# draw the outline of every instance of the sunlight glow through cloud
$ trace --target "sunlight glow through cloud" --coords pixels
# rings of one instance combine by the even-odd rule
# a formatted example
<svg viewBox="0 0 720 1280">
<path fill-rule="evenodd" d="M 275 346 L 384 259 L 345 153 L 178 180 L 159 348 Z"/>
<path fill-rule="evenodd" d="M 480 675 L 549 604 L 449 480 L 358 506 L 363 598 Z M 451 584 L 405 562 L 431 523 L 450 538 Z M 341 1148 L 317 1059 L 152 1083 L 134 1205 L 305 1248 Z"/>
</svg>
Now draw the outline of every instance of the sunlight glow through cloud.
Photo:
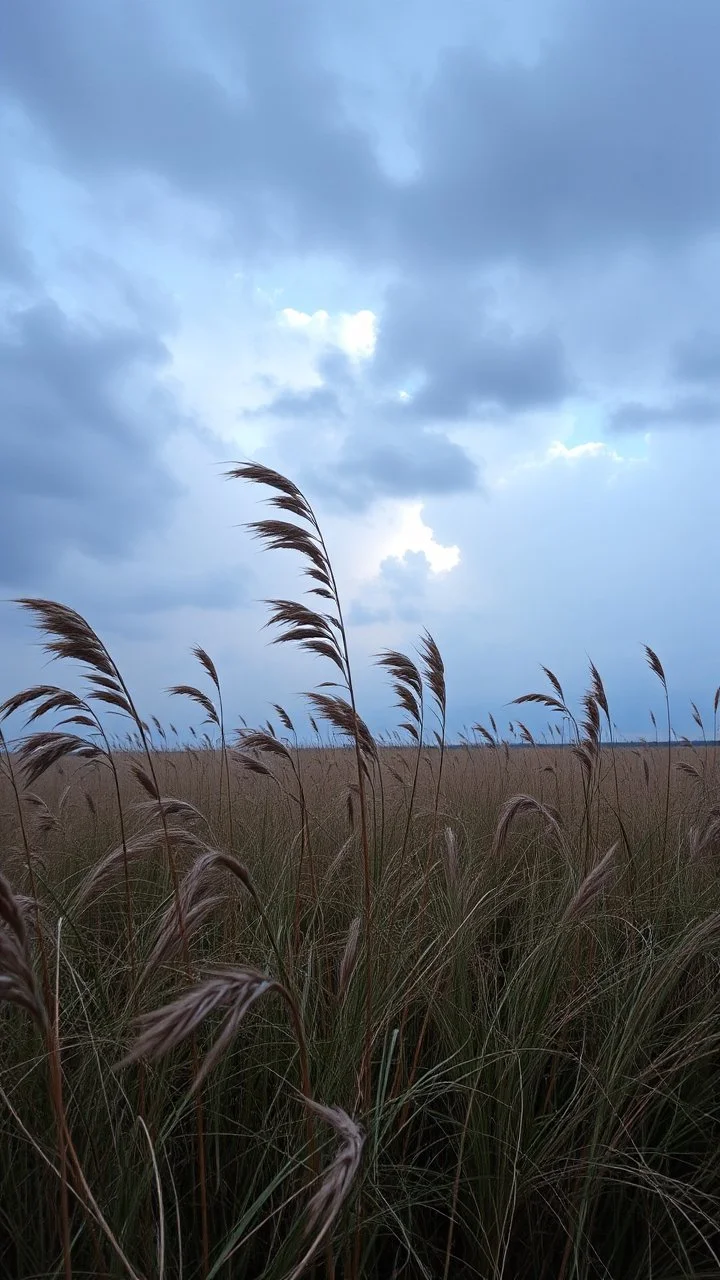
<svg viewBox="0 0 720 1280">
<path fill-rule="evenodd" d="M 354 359 L 365 359 L 371 356 L 375 350 L 377 327 L 377 318 L 371 310 L 364 309 L 354 313 L 342 312 L 334 316 L 322 308 L 310 314 L 291 307 L 285 307 L 279 313 L 280 322 L 292 329 L 306 332 L 308 335 L 339 347 Z"/>
<path fill-rule="evenodd" d="M 392 537 L 383 547 L 382 558 L 390 557 L 401 559 L 409 552 L 420 552 L 425 555 L 432 573 L 436 575 L 449 572 L 459 564 L 461 559 L 459 546 L 445 546 L 436 541 L 432 528 L 423 521 L 423 503 L 417 502 L 404 504 L 401 509 L 399 524 Z"/>
</svg>

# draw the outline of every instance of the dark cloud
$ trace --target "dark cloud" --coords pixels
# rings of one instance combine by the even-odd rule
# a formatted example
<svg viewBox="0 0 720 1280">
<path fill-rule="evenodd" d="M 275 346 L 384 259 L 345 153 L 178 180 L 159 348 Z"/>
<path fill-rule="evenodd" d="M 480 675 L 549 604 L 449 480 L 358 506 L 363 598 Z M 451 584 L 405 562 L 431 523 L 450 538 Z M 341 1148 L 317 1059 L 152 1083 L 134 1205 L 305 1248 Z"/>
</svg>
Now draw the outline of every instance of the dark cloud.
<svg viewBox="0 0 720 1280">
<path fill-rule="evenodd" d="M 89 0 L 29 0 L 4 14 L 0 59 L 0 76 L 7 96 L 21 105 L 50 138 L 67 166 L 88 179 L 119 172 L 149 174 L 169 183 L 180 192 L 220 208 L 243 233 L 244 245 L 302 242 L 303 248 L 357 246 L 371 233 L 383 184 L 369 139 L 345 120 L 335 78 L 320 70 L 312 42 L 312 7 L 267 0 L 260 5 L 160 3 L 155 0 L 113 0 L 100 6 Z"/>
<path fill-rule="evenodd" d="M 347 620 L 350 625 L 361 627 L 387 623 L 392 620 L 392 610 L 386 606 L 371 607 L 358 600 L 352 600 L 348 612 Z"/>
<path fill-rule="evenodd" d="M 340 418 L 345 415 L 337 394 L 330 387 L 322 386 L 299 392 L 287 391 L 279 392 L 272 400 L 256 409 L 244 412 L 243 417 L 273 417 L 283 419 L 315 419 Z"/>
<path fill-rule="evenodd" d="M 477 485 L 475 466 L 460 447 L 424 426 L 512 415 L 557 405 L 580 389 L 571 368 L 572 333 L 500 317 L 523 315 L 523 285 L 578 263 L 618 261 L 623 253 L 664 254 L 716 232 L 720 218 L 720 80 L 716 69 L 720 14 L 716 0 L 562 0 L 547 11 L 546 31 L 532 58 L 499 57 L 487 44 L 468 40 L 441 55 L 424 88 L 397 95 L 413 164 L 400 179 L 378 160 L 376 137 L 358 105 L 351 120 L 345 105 L 359 84 L 333 46 L 334 7 L 326 0 L 238 4 L 231 0 L 107 0 L 29 0 L 7 8 L 0 45 L 0 93 L 29 121 L 41 151 L 91 189 L 139 174 L 152 180 L 142 191 L 174 191 L 219 212 L 240 250 L 258 262 L 264 252 L 345 256 L 364 271 L 394 278 L 382 314 L 375 358 L 360 377 L 341 352 L 327 352 L 318 367 L 325 385 L 308 393 L 280 392 L 263 411 L 283 421 L 336 418 L 348 392 L 367 381 L 374 392 L 361 402 L 381 425 L 352 425 L 338 461 L 324 468 L 325 491 L 358 508 L 385 494 L 404 497 L 459 492 Z M 665 406 L 621 404 L 611 421 L 616 430 L 715 420 L 714 403 L 700 395 Z M 64 539 L 90 546 L 91 497 L 51 510 Z M 713 353 L 678 354 L 678 376 L 701 383 L 716 379 Z M 517 272 L 511 308 L 476 282 L 509 263 Z M 91 439 L 133 440 L 115 420 L 128 417 L 106 398 L 102 372 L 95 390 L 112 417 Z M 167 482 L 151 449 L 158 496 L 136 501 L 135 519 L 155 518 Z M 117 546 L 128 536 L 129 524 L 120 514 L 95 532 L 101 546 Z M 117 445 L 119 483 L 133 494 L 145 485 L 144 467 L 130 487 L 122 460 L 134 446 Z M 37 561 L 31 537 L 13 559 L 15 575 Z M 71 422 L 87 421 L 77 381 L 68 399 Z M 116 353 L 115 372 L 142 352 Z M 62 483 L 75 486 L 62 457 L 57 467 Z M 5 258 L 12 265 L 18 247 L 10 234 Z M 373 67 L 360 85 L 372 97 Z M 403 387 L 411 393 L 404 405 L 393 399 Z M 404 34 L 412 64 L 413 29 Z"/>
<path fill-rule="evenodd" d="M 667 428 L 677 426 L 720 426 L 720 398 L 702 395 L 679 396 L 662 405 L 656 405 L 639 402 L 628 402 L 615 409 L 610 418 L 610 428 L 617 432 L 647 431 L 657 428 Z"/>
<path fill-rule="evenodd" d="M 228 569 L 183 572 L 182 567 L 172 563 L 165 572 L 160 566 L 152 564 L 144 582 L 134 583 L 124 575 L 117 580 L 109 579 L 79 584 L 68 580 L 67 575 L 60 575 L 55 595 L 71 604 L 103 632 L 121 637 L 153 639 L 162 630 L 164 615 L 190 609 L 225 613 L 250 606 L 252 596 L 257 596 L 257 586 L 249 569 L 242 565 Z"/>
<path fill-rule="evenodd" d="M 317 370 L 323 381 L 332 385 L 337 389 L 346 389 L 356 387 L 358 379 L 358 370 L 346 352 L 336 346 L 332 346 L 320 356 L 317 363 Z"/>
<path fill-rule="evenodd" d="M 441 430 L 427 427 L 409 405 L 387 398 L 376 372 L 366 381 L 341 350 L 331 347 L 317 361 L 317 370 L 326 380 L 322 386 L 303 393 L 284 392 L 253 413 L 262 416 L 277 416 L 289 422 L 282 436 L 274 439 L 274 449 L 280 459 L 297 459 L 294 466 L 301 481 L 336 505 L 356 511 L 366 509 L 382 497 L 413 498 L 470 491 L 479 488 L 478 468 L 466 451 Z M 318 423 L 322 433 L 317 435 L 315 451 L 307 451 L 309 422 Z M 294 420 L 303 428 L 294 430 Z"/>
<path fill-rule="evenodd" d="M 344 471 L 370 480 L 376 490 L 397 496 L 412 497 L 425 493 L 444 494 L 475 488 L 477 481 L 477 472 L 474 464 L 462 448 L 440 434 L 428 433 L 406 445 L 390 442 L 369 447 L 365 453 L 350 454 L 343 465 Z"/>
<path fill-rule="evenodd" d="M 355 510 L 364 510 L 379 498 L 390 497 L 410 499 L 430 495 L 445 495 L 477 489 L 479 482 L 477 467 L 465 450 L 440 433 L 414 430 L 411 434 L 403 431 L 391 422 L 383 433 L 355 431 L 346 438 L 339 459 L 329 466 L 318 464 L 302 467 L 311 484 L 334 503 Z"/>
<path fill-rule="evenodd" d="M 396 219 L 403 230 L 402 250 L 426 261 L 475 261 L 505 258 L 535 262 L 640 245 L 656 248 L 688 241 L 717 228 L 720 203 L 720 153 L 717 144 L 720 91 L 715 54 L 720 42 L 720 8 L 711 0 L 596 0 L 580 5 L 560 5 L 539 56 L 530 61 L 500 60 L 471 47 L 447 54 L 430 91 L 416 129 L 418 176 L 403 190 Z"/>
<path fill-rule="evenodd" d="M 246 605 L 250 602 L 250 572 L 243 565 L 226 570 L 212 570 L 183 574 L 174 569 L 170 577 L 157 575 L 145 584 L 113 591 L 94 592 L 94 599 L 109 611 L 137 613 L 141 615 L 172 612 L 180 609 L 191 608 L 226 611 Z"/>
<path fill-rule="evenodd" d="M 716 384 L 720 383 L 720 336 L 705 331 L 699 333 L 679 346 L 676 352 L 673 372 L 680 381 Z"/>
<path fill-rule="evenodd" d="M 511 414 L 558 404 L 576 389 L 559 333 L 498 324 L 492 302 L 471 284 L 478 275 L 506 261 L 534 271 L 582 256 L 604 260 L 629 249 L 667 251 L 715 231 L 720 220 L 720 80 L 715 64 L 720 38 L 720 6 L 709 0 L 588 0 L 586 4 L 558 3 L 533 59 L 503 58 L 472 40 L 443 53 L 426 89 L 415 95 L 406 133 L 415 161 L 412 177 L 394 178 L 379 164 L 373 132 L 350 120 L 344 105 L 349 69 L 332 51 L 333 12 L 325 0 L 295 6 L 282 0 L 240 6 L 229 0 L 93 4 L 91 0 L 28 1 L 8 7 L 0 50 L 0 74 L 7 100 L 19 105 L 50 142 L 66 168 L 91 184 L 118 175 L 144 174 L 219 211 L 236 231 L 236 245 L 249 255 L 263 249 L 344 254 L 366 269 L 393 267 L 400 284 L 388 297 L 375 360 L 376 377 L 396 390 L 398 379 L 410 378 L 414 395 L 403 413 L 427 422 Z M 335 412 L 330 391 L 313 400 L 278 396 L 271 411 L 281 418 Z M 328 376 L 330 385 L 352 376 L 346 367 Z"/>
<path fill-rule="evenodd" d="M 565 371 L 561 346 L 554 336 L 548 334 L 508 340 L 489 339 L 475 348 L 449 355 L 444 363 L 438 358 L 436 370 L 406 406 L 409 412 L 427 419 L 468 419 L 498 410 L 521 412 L 558 404 L 571 392 L 571 383 Z"/>
<path fill-rule="evenodd" d="M 553 26 L 534 60 L 501 59 L 471 44 L 447 53 L 408 130 L 417 162 L 413 178 L 395 183 L 380 169 L 371 136 L 349 121 L 343 108 L 342 68 L 327 69 L 320 59 L 329 6 L 264 0 L 264 4 L 115 2 L 25 0 L 4 14 L 0 69 L 7 93 L 31 114 L 75 171 L 93 175 L 121 170 L 155 174 L 181 191 L 223 208 L 251 239 L 284 236 L 305 247 L 340 247 L 365 260 L 393 255 L 425 269 L 433 262 L 489 262 L 503 257 L 534 261 L 613 246 L 675 244 L 716 229 L 720 204 L 720 153 L 716 144 L 720 96 L 715 54 L 720 43 L 720 10 L 713 0 L 595 0 L 557 5 Z"/>
<path fill-rule="evenodd" d="M 419 384 L 411 399 L 397 406 L 401 417 L 436 421 L 470 419 L 484 413 L 520 412 L 561 402 L 574 387 L 566 366 L 563 348 L 556 334 L 548 332 L 517 333 L 491 317 L 491 300 L 486 292 L 452 274 L 402 284 L 389 291 L 379 330 L 373 373 L 382 385 L 396 389 Z"/>
<path fill-rule="evenodd" d="M 13 587 L 45 580 L 69 547 L 101 559 L 111 559 L 127 552 L 141 533 L 162 523 L 176 489 L 160 459 L 158 451 L 178 417 L 172 400 L 153 378 L 168 356 L 160 340 L 139 331 L 75 325 L 55 304 L 43 301 L 13 313 L 0 331 L 0 403 L 2 407 L 0 489 L 0 581 Z"/>
<path fill-rule="evenodd" d="M 366 588 L 364 600 L 356 600 L 351 603 L 348 619 L 352 625 L 363 626 L 389 622 L 394 619 L 404 622 L 421 623 L 430 575 L 430 565 L 424 553 L 407 551 L 402 557 L 387 557 L 381 564 L 377 578 Z"/>
</svg>

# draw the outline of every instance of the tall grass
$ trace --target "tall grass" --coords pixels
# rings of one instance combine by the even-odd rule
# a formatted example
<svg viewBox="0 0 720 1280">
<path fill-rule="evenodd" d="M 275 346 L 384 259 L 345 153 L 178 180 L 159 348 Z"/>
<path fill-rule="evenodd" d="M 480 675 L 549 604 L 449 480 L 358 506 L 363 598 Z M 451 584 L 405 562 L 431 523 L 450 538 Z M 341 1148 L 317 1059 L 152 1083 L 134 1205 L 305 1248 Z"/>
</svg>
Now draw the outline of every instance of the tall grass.
<svg viewBox="0 0 720 1280">
<path fill-rule="evenodd" d="M 229 738 L 217 669 L 205 650 L 194 650 L 210 686 L 171 686 L 201 710 L 212 735 L 171 751 L 162 725 L 150 730 L 105 646 L 84 618 L 50 601 L 24 601 L 53 656 L 80 666 L 83 693 L 43 684 L 7 698 L 0 715 L 27 715 L 26 733 L 0 746 L 0 1274 L 9 1276 L 256 1277 L 486 1277 L 525 1280 L 720 1276 L 720 807 L 715 742 L 635 749 L 617 743 L 601 674 L 591 665 L 588 691 L 576 711 L 548 669 L 549 692 L 520 695 L 554 716 L 564 745 L 541 746 L 520 721 L 512 748 L 492 726 L 449 748 L 443 663 L 432 636 L 420 636 L 416 657 L 390 649 L 377 656 L 403 717 L 395 746 L 375 741 L 358 709 L 338 586 L 313 508 L 292 482 L 265 468 L 244 466 L 234 475 L 269 487 L 278 517 L 251 526 L 266 546 L 295 551 L 322 610 L 294 600 L 268 602 L 278 637 L 324 658 L 339 689 L 307 694 L 312 721 L 326 719 L 336 745 L 302 747 L 287 711 L 274 704 L 274 721 Z M 127 718 L 131 740 L 120 746 L 109 738 L 102 716 L 107 707 Z M 660 659 L 646 652 L 662 685 L 669 726 L 670 694 Z"/>
</svg>

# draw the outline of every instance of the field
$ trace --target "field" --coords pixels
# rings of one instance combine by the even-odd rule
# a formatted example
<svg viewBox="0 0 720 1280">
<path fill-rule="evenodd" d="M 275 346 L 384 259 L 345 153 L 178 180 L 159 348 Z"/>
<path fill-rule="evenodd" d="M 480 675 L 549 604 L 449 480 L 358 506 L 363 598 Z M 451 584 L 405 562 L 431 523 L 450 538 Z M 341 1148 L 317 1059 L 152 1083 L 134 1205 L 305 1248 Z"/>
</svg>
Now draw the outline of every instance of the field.
<svg viewBox="0 0 720 1280">
<path fill-rule="evenodd" d="M 62 605 L 25 601 L 51 653 L 83 670 L 82 693 L 44 684 L 7 700 L 5 714 L 39 715 L 21 739 L 0 743 L 0 1272 L 3 1276 L 258 1277 L 476 1277 L 511 1280 L 665 1280 L 720 1276 L 720 753 L 713 724 L 705 745 L 626 747 L 612 741 L 612 714 L 597 670 L 575 719 L 554 674 L 538 695 L 566 745 L 505 745 L 488 724 L 461 745 L 446 745 L 443 661 L 430 637 L 422 638 L 417 662 L 390 651 L 382 660 L 403 715 L 402 746 L 377 744 L 355 708 L 342 616 L 320 533 L 291 482 L 258 468 L 241 468 L 244 478 L 270 484 L 279 507 L 306 525 L 266 520 L 254 528 L 267 543 L 304 554 L 333 613 L 282 600 L 272 608 L 281 636 L 326 658 L 343 691 L 314 694 L 311 707 L 326 745 L 298 746 L 288 714 L 276 707 L 271 724 L 235 738 L 223 722 L 219 682 L 210 655 L 196 651 L 198 682 L 177 688 L 209 723 L 207 742 L 170 750 L 167 727 L 145 724 L 113 660 L 88 623 Z M 123 748 L 103 736 L 107 706 L 126 717 L 133 740 Z M 648 650 L 662 698 L 667 693 L 661 662 Z"/>
</svg>

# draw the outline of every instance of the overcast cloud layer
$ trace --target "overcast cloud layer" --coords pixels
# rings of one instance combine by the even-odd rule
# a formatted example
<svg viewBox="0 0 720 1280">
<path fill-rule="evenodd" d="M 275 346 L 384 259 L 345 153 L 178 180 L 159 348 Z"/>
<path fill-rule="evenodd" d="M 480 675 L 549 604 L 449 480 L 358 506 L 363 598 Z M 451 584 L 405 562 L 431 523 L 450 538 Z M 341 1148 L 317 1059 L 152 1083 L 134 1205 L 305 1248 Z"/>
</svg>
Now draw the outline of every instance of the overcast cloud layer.
<svg viewBox="0 0 720 1280">
<path fill-rule="evenodd" d="M 113 647 L 147 712 L 167 712 L 161 689 L 191 675 L 190 645 L 202 642 L 222 669 L 230 709 L 252 721 L 329 675 L 310 659 L 268 647 L 261 598 L 298 589 L 294 564 L 261 557 L 239 525 L 256 514 L 257 495 L 222 479 L 223 462 L 254 456 L 292 475 L 317 503 L 343 589 L 365 712 L 376 727 L 391 728 L 394 713 L 369 656 L 385 645 L 410 648 L 427 625 L 446 654 L 454 729 L 493 712 L 507 724 L 509 699 L 535 685 L 543 661 L 579 692 L 589 654 L 605 674 L 621 732 L 646 735 L 656 690 L 643 666 L 640 642 L 652 643 L 669 669 L 678 732 L 690 732 L 689 698 L 707 710 L 720 679 L 717 484 L 720 455 L 720 77 L 720 8 L 714 0 L 525 0 L 521 4 L 295 0 L 27 0 L 4 8 L 0 30 L 0 594 L 55 596 L 84 611 Z M 6 693 L 41 673 L 41 658 L 9 605 L 2 605 L 0 663 Z"/>
</svg>

